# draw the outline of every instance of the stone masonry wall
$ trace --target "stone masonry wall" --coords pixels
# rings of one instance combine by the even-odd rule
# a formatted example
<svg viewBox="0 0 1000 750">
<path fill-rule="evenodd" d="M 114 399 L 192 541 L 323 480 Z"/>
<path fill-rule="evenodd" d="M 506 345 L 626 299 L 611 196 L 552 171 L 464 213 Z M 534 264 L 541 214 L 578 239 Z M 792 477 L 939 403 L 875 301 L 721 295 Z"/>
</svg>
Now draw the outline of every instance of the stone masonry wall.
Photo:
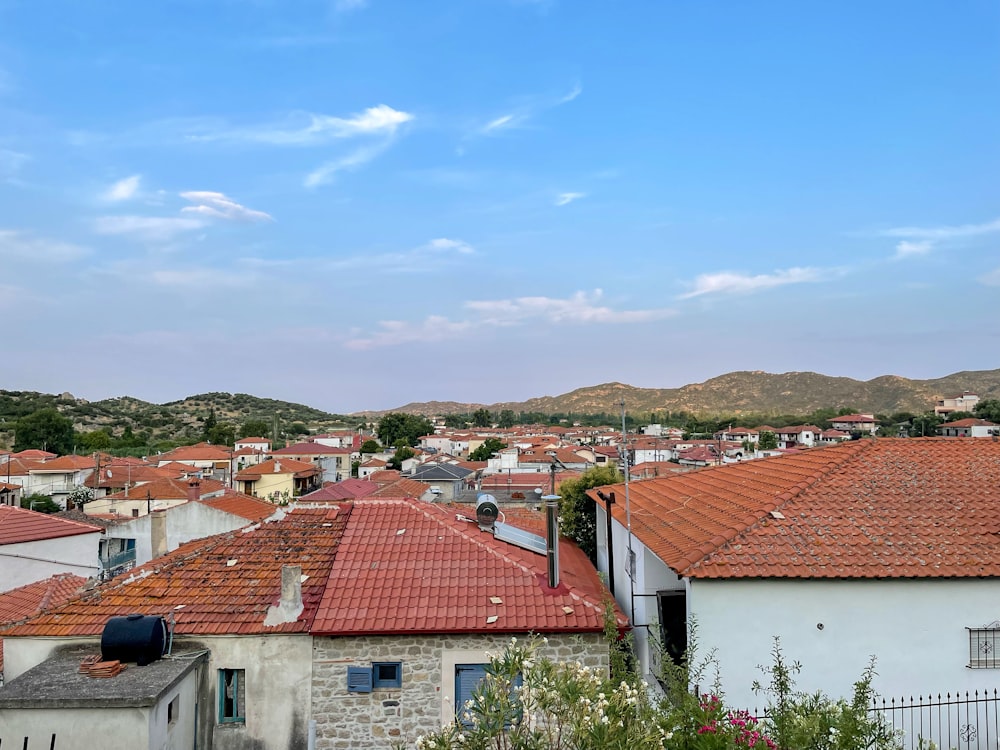
<svg viewBox="0 0 1000 750">
<path fill-rule="evenodd" d="M 418 736 L 440 729 L 449 706 L 454 706 L 454 677 L 452 659 L 456 653 L 477 651 L 500 652 L 510 640 L 510 634 L 485 635 L 313 637 L 312 717 L 317 723 L 317 750 L 387 750 L 399 745 L 412 748 Z M 548 642 L 539 653 L 558 661 L 578 661 L 592 668 L 608 669 L 608 650 L 602 634 L 548 635 Z M 373 662 L 402 662 L 402 687 L 397 689 L 376 689 L 367 694 L 347 693 L 347 667 L 352 666 L 368 667 Z M 442 674 L 447 667 L 452 674 Z"/>
</svg>

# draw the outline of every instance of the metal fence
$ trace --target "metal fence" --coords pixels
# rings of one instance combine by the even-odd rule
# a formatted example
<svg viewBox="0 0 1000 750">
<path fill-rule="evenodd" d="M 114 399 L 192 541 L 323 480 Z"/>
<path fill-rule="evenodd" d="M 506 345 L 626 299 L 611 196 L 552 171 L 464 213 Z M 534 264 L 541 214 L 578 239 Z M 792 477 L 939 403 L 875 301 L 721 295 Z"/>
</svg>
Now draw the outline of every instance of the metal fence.
<svg viewBox="0 0 1000 750">
<path fill-rule="evenodd" d="M 904 750 L 930 750 L 931 744 L 940 750 L 998 750 L 1000 746 L 1000 723 L 997 710 L 1000 703 L 1000 692 L 994 689 L 961 693 L 912 697 L 897 699 L 876 699 L 871 708 L 872 713 L 881 714 L 889 725 L 901 734 Z"/>
</svg>

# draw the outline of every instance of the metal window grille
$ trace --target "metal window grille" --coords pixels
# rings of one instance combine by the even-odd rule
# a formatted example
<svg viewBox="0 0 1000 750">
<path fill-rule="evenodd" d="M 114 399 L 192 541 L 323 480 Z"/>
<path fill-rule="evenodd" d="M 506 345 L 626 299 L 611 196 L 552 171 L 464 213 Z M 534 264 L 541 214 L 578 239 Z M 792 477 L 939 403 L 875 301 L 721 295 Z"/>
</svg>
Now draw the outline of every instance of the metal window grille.
<svg viewBox="0 0 1000 750">
<path fill-rule="evenodd" d="M 986 628 L 968 628 L 969 638 L 969 668 L 1000 668 L 1000 628 L 990 627 Z"/>
</svg>

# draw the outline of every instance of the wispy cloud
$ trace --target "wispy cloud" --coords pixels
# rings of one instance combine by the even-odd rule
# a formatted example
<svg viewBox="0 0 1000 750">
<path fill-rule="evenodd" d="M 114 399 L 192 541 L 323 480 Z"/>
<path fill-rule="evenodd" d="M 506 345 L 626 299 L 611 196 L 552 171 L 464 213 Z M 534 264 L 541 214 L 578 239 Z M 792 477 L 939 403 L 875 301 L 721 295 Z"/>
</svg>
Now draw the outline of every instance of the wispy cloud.
<svg viewBox="0 0 1000 750">
<path fill-rule="evenodd" d="M 525 127 L 529 121 L 542 112 L 555 108 L 573 101 L 583 92 L 582 85 L 577 81 L 568 93 L 553 97 L 532 97 L 502 115 L 495 117 L 480 125 L 473 131 L 473 135 L 488 136 L 497 135 L 503 132 Z"/>
<path fill-rule="evenodd" d="M 83 247 L 70 243 L 38 237 L 26 232 L 17 230 L 0 230 L 0 258 L 32 261 L 42 263 L 55 263 L 71 261 L 88 255 L 90 251 Z"/>
<path fill-rule="evenodd" d="M 879 232 L 880 236 L 936 241 L 977 236 L 991 233 L 1000 232 L 1000 218 L 995 220 L 979 224 L 971 224 L 952 226 L 924 227 L 896 227 Z"/>
<path fill-rule="evenodd" d="M 326 162 L 315 169 L 306 176 L 303 183 L 305 187 L 313 188 L 328 184 L 333 181 L 337 173 L 356 169 L 373 160 L 383 153 L 391 146 L 392 142 L 391 138 L 378 143 L 358 148 L 342 157 Z"/>
<path fill-rule="evenodd" d="M 567 298 L 556 298 L 540 296 L 493 300 L 467 301 L 463 307 L 474 315 L 474 320 L 452 320 L 444 316 L 434 315 L 417 322 L 393 320 L 380 322 L 377 330 L 369 335 L 359 334 L 345 343 L 351 349 L 368 349 L 414 342 L 434 342 L 463 336 L 474 331 L 482 331 L 483 325 L 502 326 L 514 326 L 534 321 L 540 321 L 554 325 L 577 324 L 617 324 L 650 322 L 673 316 L 677 311 L 666 308 L 630 310 L 616 310 L 600 303 L 603 293 L 599 288 L 590 293 L 580 291 Z"/>
<path fill-rule="evenodd" d="M 979 282 L 985 285 L 990 286 L 1000 287 L 1000 267 L 999 267 L 984 274 L 978 278 Z"/>
<path fill-rule="evenodd" d="M 935 244 L 929 240 L 921 240 L 917 241 L 907 240 L 901 240 L 896 246 L 893 258 L 899 260 L 911 257 L 925 255 L 929 253 Z"/>
<path fill-rule="evenodd" d="M 103 200 L 110 202 L 120 202 L 128 200 L 135 196 L 139 188 L 141 179 L 141 175 L 137 174 L 119 180 L 111 185 L 102 195 Z"/>
<path fill-rule="evenodd" d="M 729 293 L 749 293 L 791 284 L 821 281 L 829 277 L 832 272 L 823 269 L 803 267 L 797 267 L 766 274 L 750 275 L 731 272 L 722 272 L 699 275 L 693 282 L 691 290 L 679 297 L 685 299 L 708 294 Z"/>
<path fill-rule="evenodd" d="M 413 114 L 380 104 L 358 113 L 343 117 L 304 112 L 294 113 L 282 122 L 239 128 L 218 128 L 189 134 L 189 140 L 204 141 L 230 141 L 256 143 L 277 146 L 313 146 L 334 140 L 364 136 L 382 136 L 393 135 L 404 124 L 414 119 Z"/>
<path fill-rule="evenodd" d="M 460 257 L 473 255 L 475 251 L 471 245 L 461 240 L 446 238 L 437 238 L 408 251 L 385 253 L 374 255 L 367 254 L 338 259 L 331 262 L 330 266 L 335 269 L 366 268 L 373 272 L 392 273 L 418 273 L 434 271 Z"/>
<path fill-rule="evenodd" d="M 13 178 L 30 159 L 29 155 L 16 151 L 0 148 L 0 179 L 6 179 Z"/>
<path fill-rule="evenodd" d="M 222 193 L 209 191 L 188 191 L 180 193 L 181 197 L 195 204 L 195 205 L 182 208 L 182 214 L 194 214 L 217 219 L 248 222 L 271 221 L 273 217 L 264 212 L 248 208 L 238 203 Z"/>
<path fill-rule="evenodd" d="M 557 196 L 554 202 L 554 206 L 565 206 L 572 202 L 581 198 L 586 197 L 586 194 L 581 192 L 564 192 Z"/>
<path fill-rule="evenodd" d="M 94 230 L 99 234 L 117 236 L 133 236 L 142 240 L 156 242 L 168 241 L 182 234 L 200 229 L 206 226 L 205 219 L 190 217 L 152 217 L 132 215 L 99 216 L 93 223 Z"/>
</svg>

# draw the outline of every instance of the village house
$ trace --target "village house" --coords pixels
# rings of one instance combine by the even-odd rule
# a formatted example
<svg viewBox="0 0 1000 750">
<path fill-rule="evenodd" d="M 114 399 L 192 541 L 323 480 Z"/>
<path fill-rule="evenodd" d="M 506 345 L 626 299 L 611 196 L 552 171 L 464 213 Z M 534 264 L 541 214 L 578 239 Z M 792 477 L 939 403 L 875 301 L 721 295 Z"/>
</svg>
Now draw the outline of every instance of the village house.
<svg viewBox="0 0 1000 750">
<path fill-rule="evenodd" d="M 354 449 L 349 447 L 336 447 L 317 442 L 301 442 L 273 451 L 270 456 L 274 458 L 288 458 L 303 462 L 312 462 L 322 469 L 322 481 L 339 481 L 350 477 L 352 461 L 355 455 Z"/>
<path fill-rule="evenodd" d="M 936 428 L 942 437 L 966 437 L 979 438 L 1000 436 L 1000 426 L 985 419 L 970 418 L 943 423 Z"/>
<path fill-rule="evenodd" d="M 664 642 L 666 658 L 680 656 L 693 623 L 702 654 L 715 653 L 728 704 L 752 707 L 761 700 L 750 689 L 779 636 L 786 658 L 803 662 L 797 685 L 807 692 L 822 690 L 834 696 L 848 695 L 872 654 L 877 657 L 875 689 L 884 696 L 980 689 L 993 683 L 1000 661 L 994 656 L 1000 637 L 996 600 L 1000 590 L 1000 541 L 996 508 L 1000 505 L 1000 442 L 889 438 L 864 440 L 747 463 L 703 469 L 692 473 L 591 490 L 597 508 L 598 568 L 606 573 L 612 568 L 616 599 L 634 624 L 640 666 L 644 673 L 656 672 L 658 655 L 656 636 Z M 614 491 L 617 501 L 612 507 L 612 558 L 609 562 L 604 498 Z"/>
<path fill-rule="evenodd" d="M 962 392 L 962 393 L 936 400 L 934 411 L 936 415 L 946 417 L 954 412 L 972 412 L 980 399 L 978 395 L 967 391 Z"/>
<path fill-rule="evenodd" d="M 0 505 L 0 556 L 4 572 L 0 579 L 0 592 L 38 581 L 60 573 L 70 573 L 85 577 L 96 576 L 99 569 L 99 543 L 102 533 L 100 527 L 16 507 Z"/>
<path fill-rule="evenodd" d="M 878 431 L 879 422 L 875 419 L 873 414 L 849 414 L 833 417 L 829 420 L 833 429 L 848 433 L 858 433 L 868 435 L 873 435 Z"/>
<path fill-rule="evenodd" d="M 322 470 L 311 462 L 305 462 L 287 458 L 272 458 L 258 464 L 245 468 L 234 476 L 234 485 L 239 488 L 246 494 L 276 502 L 285 502 L 319 488 L 322 483 Z"/>
</svg>

